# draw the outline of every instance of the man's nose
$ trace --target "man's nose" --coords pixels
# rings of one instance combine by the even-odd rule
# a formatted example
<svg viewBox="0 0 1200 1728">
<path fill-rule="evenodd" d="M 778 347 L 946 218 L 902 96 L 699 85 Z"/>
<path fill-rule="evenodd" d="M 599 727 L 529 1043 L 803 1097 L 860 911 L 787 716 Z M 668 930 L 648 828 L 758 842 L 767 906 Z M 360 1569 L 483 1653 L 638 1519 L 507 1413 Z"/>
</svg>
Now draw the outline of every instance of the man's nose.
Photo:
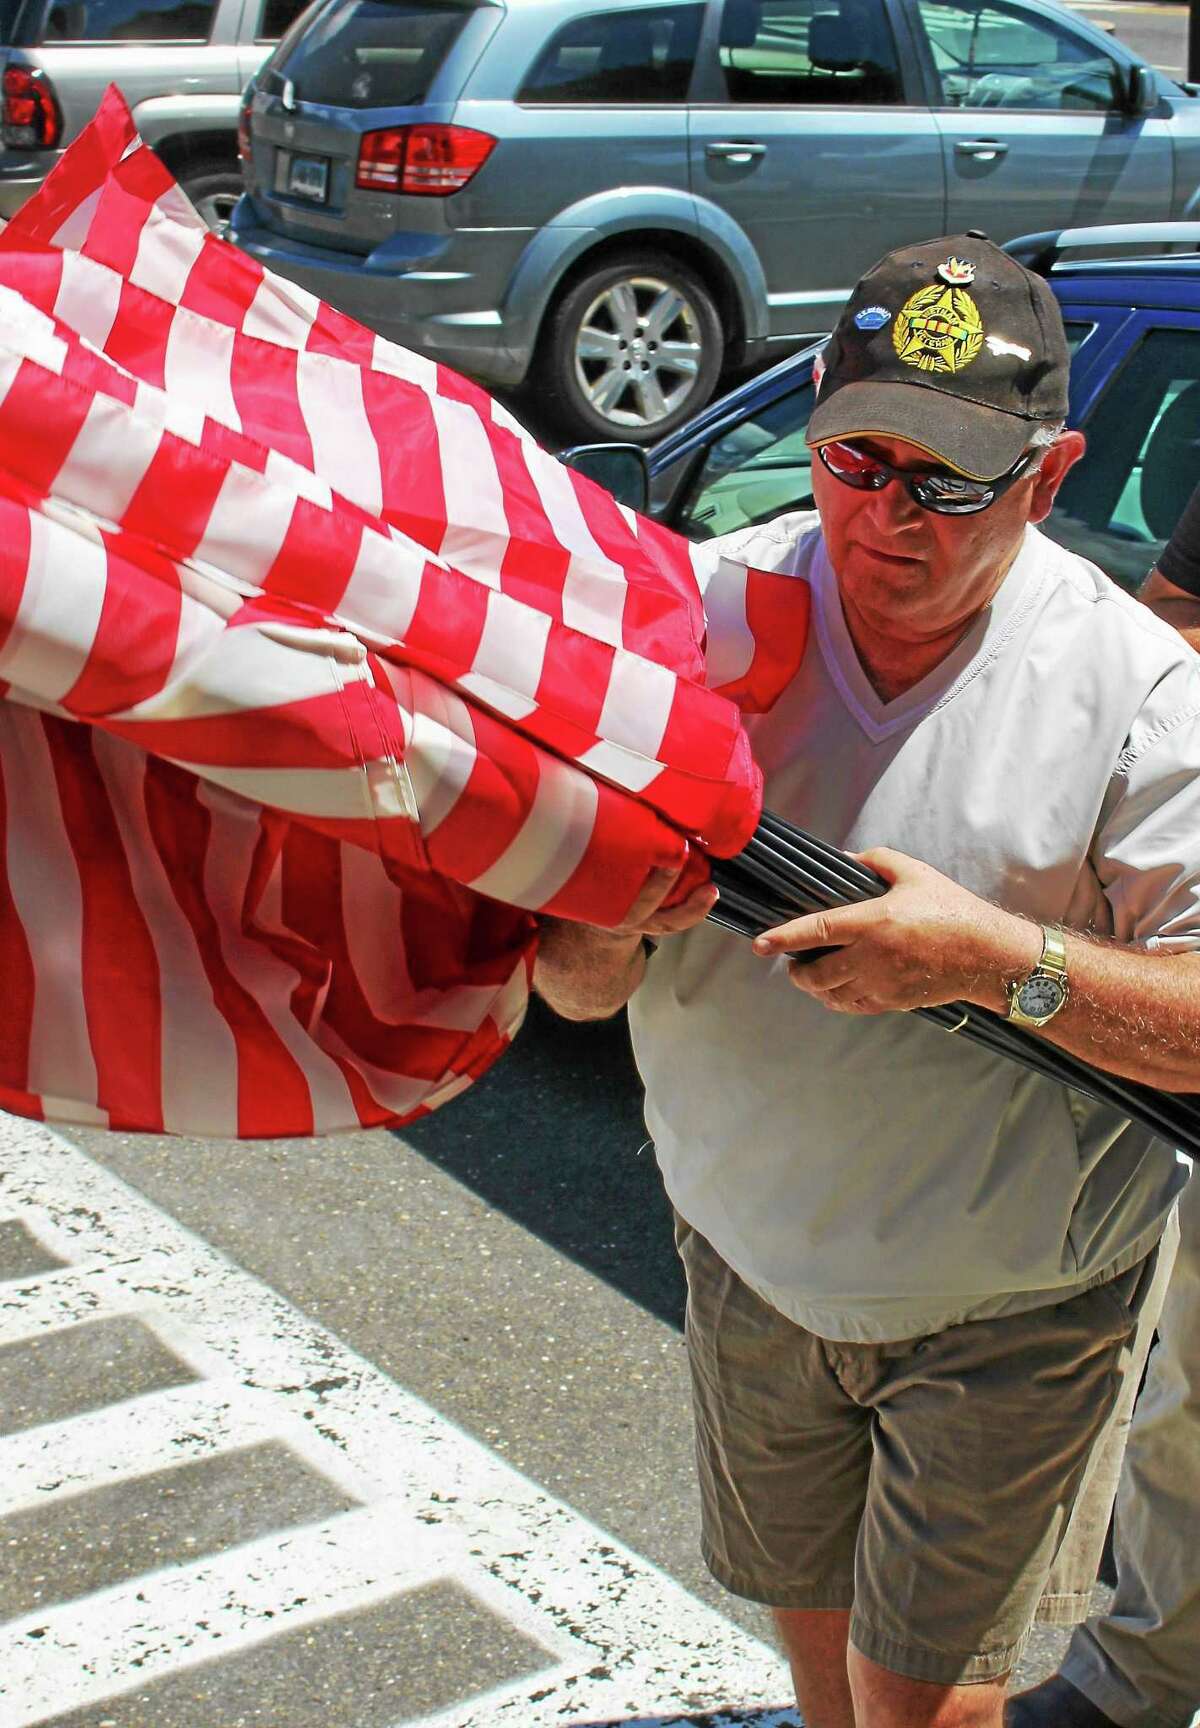
<svg viewBox="0 0 1200 1728">
<path fill-rule="evenodd" d="M 872 512 L 874 521 L 881 530 L 892 533 L 901 533 L 921 526 L 922 510 L 912 497 L 905 485 L 897 478 L 892 478 L 886 486 L 869 495 L 869 508 Z"/>
</svg>

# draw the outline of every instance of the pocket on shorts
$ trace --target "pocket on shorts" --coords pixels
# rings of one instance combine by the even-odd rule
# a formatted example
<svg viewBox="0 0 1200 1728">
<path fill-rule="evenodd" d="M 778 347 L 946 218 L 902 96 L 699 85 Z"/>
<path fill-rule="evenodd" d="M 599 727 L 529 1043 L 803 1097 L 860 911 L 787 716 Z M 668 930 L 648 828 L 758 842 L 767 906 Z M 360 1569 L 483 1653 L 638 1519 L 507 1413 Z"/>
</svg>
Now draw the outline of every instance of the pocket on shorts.
<svg viewBox="0 0 1200 1728">
<path fill-rule="evenodd" d="M 1131 1333 L 1137 1328 L 1147 1296 L 1152 1285 L 1162 1246 L 1160 1241 L 1145 1257 L 1123 1272 L 1096 1287 L 1107 1299 L 1119 1316 L 1124 1328 Z"/>
</svg>

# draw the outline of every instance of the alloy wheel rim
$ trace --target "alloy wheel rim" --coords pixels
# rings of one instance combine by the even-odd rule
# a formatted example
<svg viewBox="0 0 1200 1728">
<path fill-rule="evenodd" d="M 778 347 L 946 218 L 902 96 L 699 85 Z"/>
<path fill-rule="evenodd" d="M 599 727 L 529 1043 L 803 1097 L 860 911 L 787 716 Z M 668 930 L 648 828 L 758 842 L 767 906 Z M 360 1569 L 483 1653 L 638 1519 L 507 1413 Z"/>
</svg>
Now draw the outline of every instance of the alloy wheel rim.
<svg viewBox="0 0 1200 1728">
<path fill-rule="evenodd" d="M 219 191 L 195 201 L 194 206 L 209 228 L 220 236 L 224 236 L 228 228 L 231 216 L 240 194 L 230 191 Z"/>
<path fill-rule="evenodd" d="M 702 327 L 695 306 L 676 285 L 655 276 L 637 275 L 621 279 L 601 291 L 586 310 L 575 337 L 574 366 L 577 383 L 593 410 L 615 427 L 646 428 L 663 421 L 682 408 L 696 387 L 703 355 Z"/>
</svg>

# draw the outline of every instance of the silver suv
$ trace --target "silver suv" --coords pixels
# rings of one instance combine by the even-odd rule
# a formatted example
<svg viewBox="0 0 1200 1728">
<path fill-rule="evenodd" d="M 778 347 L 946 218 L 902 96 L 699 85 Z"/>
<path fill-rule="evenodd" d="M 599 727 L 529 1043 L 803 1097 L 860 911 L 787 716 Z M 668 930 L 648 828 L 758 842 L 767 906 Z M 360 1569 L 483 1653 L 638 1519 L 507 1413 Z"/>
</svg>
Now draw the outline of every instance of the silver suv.
<svg viewBox="0 0 1200 1728">
<path fill-rule="evenodd" d="M 533 384 L 567 436 L 650 441 L 682 423 L 706 402 L 723 372 L 775 359 L 835 321 L 839 304 L 862 270 L 892 245 L 977 228 L 1000 241 L 1031 230 L 1190 214 L 1200 198 L 1200 101 L 1053 0 L 319 0 L 287 34 L 247 94 L 247 195 L 235 209 L 230 232 L 242 247 L 388 336 L 500 388 Z"/>
<path fill-rule="evenodd" d="M 143 137 L 156 148 L 206 219 L 215 226 L 227 218 L 242 189 L 236 139 L 240 93 L 307 0 L 0 0 L 0 62 L 3 66 L 0 168 L 0 218 L 12 215 L 94 113 L 107 86 L 115 82 L 124 92 Z"/>
</svg>

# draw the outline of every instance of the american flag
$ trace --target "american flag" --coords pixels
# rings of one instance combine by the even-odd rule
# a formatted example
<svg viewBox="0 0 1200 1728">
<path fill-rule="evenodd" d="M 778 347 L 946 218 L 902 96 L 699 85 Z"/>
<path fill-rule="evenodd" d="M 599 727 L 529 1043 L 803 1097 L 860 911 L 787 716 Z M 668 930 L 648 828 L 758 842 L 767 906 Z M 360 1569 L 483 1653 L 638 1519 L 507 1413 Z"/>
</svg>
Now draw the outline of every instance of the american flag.
<svg viewBox="0 0 1200 1728">
<path fill-rule="evenodd" d="M 767 706 L 797 666 L 808 618 L 804 585 L 743 569 L 633 514 L 543 450 L 498 403 L 454 373 L 380 338 L 207 232 L 113 90 L 55 170 L 0 237 L 0 685 L 0 957 L 7 1007 L 0 1026 L 0 1106 L 26 1115 L 133 1130 L 239 1136 L 308 1134 L 403 1122 L 450 1099 L 494 1062 L 522 1022 L 540 912 L 616 924 L 652 867 L 735 853 L 755 828 L 761 791 L 739 711 Z M 722 663 L 705 665 L 706 608 L 722 609 Z"/>
</svg>

